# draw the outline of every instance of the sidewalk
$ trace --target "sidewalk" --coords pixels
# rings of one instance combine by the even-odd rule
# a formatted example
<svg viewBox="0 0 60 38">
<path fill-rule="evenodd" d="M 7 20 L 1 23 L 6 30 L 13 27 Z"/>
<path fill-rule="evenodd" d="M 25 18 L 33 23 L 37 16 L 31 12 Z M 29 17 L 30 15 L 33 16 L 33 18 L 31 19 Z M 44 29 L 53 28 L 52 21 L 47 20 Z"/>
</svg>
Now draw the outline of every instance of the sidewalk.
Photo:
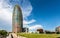
<svg viewBox="0 0 60 38">
<path fill-rule="evenodd" d="M 13 38 L 18 38 L 18 37 L 15 33 L 11 33 L 13 36 Z"/>
<path fill-rule="evenodd" d="M 14 33 L 12 33 L 13 37 L 16 38 L 25 38 L 27 37 L 18 36 Z"/>
</svg>

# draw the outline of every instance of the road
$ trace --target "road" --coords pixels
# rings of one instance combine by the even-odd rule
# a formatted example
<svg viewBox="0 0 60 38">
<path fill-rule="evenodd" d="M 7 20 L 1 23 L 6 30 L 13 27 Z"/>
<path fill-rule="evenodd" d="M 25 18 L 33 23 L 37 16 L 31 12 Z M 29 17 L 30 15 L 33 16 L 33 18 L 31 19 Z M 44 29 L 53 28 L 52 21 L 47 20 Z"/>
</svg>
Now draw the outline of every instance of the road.
<svg viewBox="0 0 60 38">
<path fill-rule="evenodd" d="M 13 38 L 25 38 L 27 37 L 17 36 L 15 33 L 10 33 L 9 36 L 5 37 L 8 38 L 12 38 L 11 35 L 12 34 Z"/>
<path fill-rule="evenodd" d="M 8 34 L 10 35 L 5 38 L 11 38 L 11 34 Z"/>
<path fill-rule="evenodd" d="M 16 34 L 12 33 L 10 33 L 9 36 L 5 37 L 8 38 L 12 38 L 13 35 L 13 38 L 18 38 Z"/>
</svg>

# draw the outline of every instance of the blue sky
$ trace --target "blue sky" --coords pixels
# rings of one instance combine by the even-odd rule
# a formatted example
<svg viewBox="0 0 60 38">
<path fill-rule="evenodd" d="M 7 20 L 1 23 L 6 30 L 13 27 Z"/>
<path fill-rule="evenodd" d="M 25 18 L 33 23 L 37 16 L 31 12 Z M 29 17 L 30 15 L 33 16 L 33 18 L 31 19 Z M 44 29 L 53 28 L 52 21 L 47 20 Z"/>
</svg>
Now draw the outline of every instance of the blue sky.
<svg viewBox="0 0 60 38">
<path fill-rule="evenodd" d="M 30 1 L 32 5 L 33 9 L 31 15 L 32 13 L 31 17 L 28 18 L 32 18 L 36 19 L 36 23 L 34 24 L 38 23 L 36 24 L 41 24 L 44 28 L 44 29 L 48 30 L 52 30 L 56 28 L 55 27 L 60 25 L 60 0 L 36 0 L 38 1 L 34 0 L 30 0 Z"/>
<path fill-rule="evenodd" d="M 23 24 L 25 28 L 26 26 L 30 29 L 36 30 L 34 29 L 37 28 L 35 29 L 39 28 L 43 28 L 45 30 L 53 30 L 58 26 L 60 26 L 60 0 L 5 0 L 7 1 L 3 0 L 0 0 L 0 7 L 1 5 L 0 10 L 1 10 L 0 13 L 0 29 L 5 29 L 3 30 L 11 31 L 12 29 L 12 18 L 13 8 L 15 4 L 17 4 L 21 7 L 23 15 Z M 3 4 L 3 5 L 2 6 L 2 4 Z"/>
<path fill-rule="evenodd" d="M 34 0 L 30 0 L 31 4 L 33 8 L 33 9 L 30 16 L 29 15 L 28 20 L 35 19 L 37 21 L 33 23 L 29 26 L 31 26 L 36 25 L 34 24 L 40 25 L 46 30 L 56 30 L 54 29 L 58 26 L 60 26 L 60 1 L 58 0 L 36 0 L 38 1 Z"/>
</svg>

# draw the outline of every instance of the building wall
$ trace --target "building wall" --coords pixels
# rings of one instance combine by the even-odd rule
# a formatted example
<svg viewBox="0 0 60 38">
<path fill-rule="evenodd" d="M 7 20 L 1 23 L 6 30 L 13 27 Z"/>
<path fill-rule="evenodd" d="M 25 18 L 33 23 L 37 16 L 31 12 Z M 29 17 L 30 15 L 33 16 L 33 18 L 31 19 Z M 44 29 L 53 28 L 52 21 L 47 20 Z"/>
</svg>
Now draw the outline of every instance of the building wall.
<svg viewBox="0 0 60 38">
<path fill-rule="evenodd" d="M 43 33 L 43 29 L 38 29 L 36 30 L 40 32 L 38 33 Z"/>
<path fill-rule="evenodd" d="M 58 27 L 57 26 L 55 30 L 56 32 L 56 33 L 60 34 L 60 26 L 59 26 Z"/>
<path fill-rule="evenodd" d="M 13 12 L 12 23 L 12 31 L 17 33 L 18 32 L 22 32 L 23 24 L 23 20 L 21 8 L 17 5 L 15 5 Z"/>
</svg>

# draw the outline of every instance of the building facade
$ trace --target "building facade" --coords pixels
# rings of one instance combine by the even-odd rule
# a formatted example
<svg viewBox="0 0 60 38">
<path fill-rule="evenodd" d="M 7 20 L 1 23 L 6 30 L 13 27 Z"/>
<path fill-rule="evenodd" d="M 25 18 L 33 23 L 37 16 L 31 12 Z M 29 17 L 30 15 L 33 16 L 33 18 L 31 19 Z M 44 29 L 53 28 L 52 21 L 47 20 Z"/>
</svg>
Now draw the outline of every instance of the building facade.
<svg viewBox="0 0 60 38">
<path fill-rule="evenodd" d="M 36 30 L 40 33 L 43 33 L 43 29 L 38 29 Z"/>
<path fill-rule="evenodd" d="M 15 5 L 13 12 L 12 21 L 12 31 L 16 33 L 21 32 L 22 32 L 23 24 L 23 20 L 22 11 L 19 5 Z"/>
<path fill-rule="evenodd" d="M 58 27 L 57 26 L 55 30 L 57 34 L 60 34 L 60 26 L 59 26 Z"/>
<path fill-rule="evenodd" d="M 27 32 L 28 34 L 29 30 L 28 28 L 27 28 L 23 28 L 23 32 Z"/>
</svg>

